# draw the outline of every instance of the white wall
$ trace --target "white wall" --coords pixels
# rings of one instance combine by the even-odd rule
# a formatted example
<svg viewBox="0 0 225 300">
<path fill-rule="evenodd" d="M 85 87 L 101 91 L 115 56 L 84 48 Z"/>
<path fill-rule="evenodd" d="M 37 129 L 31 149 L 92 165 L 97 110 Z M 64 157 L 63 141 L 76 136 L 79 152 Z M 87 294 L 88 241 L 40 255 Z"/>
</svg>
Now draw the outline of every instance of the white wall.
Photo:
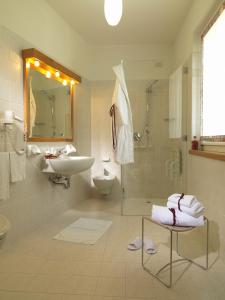
<svg viewBox="0 0 225 300">
<path fill-rule="evenodd" d="M 0 201 L 0 212 L 10 220 L 12 226 L 5 243 L 13 242 L 25 234 L 30 232 L 46 222 L 62 213 L 70 207 L 75 207 L 77 202 L 90 197 L 90 172 L 86 172 L 71 178 L 71 188 L 66 190 L 61 186 L 52 185 L 48 180 L 47 175 L 40 173 L 40 157 L 36 158 L 31 158 L 26 160 L 26 180 L 16 183 L 10 185 L 10 199 L 4 201 Z M 0 25 L 0 110 L 12 110 L 18 115 L 23 118 L 23 79 L 21 50 L 28 45 L 25 41 Z M 76 103 L 75 118 L 75 142 L 79 152 L 86 154 L 90 154 L 90 89 L 88 83 L 84 82 L 78 86 L 75 96 Z M 0 142 L 2 146 L 4 141 L 0 136 Z M 44 145 L 40 143 L 41 148 Z M 58 143 L 53 145 L 59 145 Z"/>
<path fill-rule="evenodd" d="M 172 45 L 163 45 L 154 44 L 150 45 L 127 45 L 105 46 L 91 46 L 92 58 L 92 65 L 90 69 L 89 75 L 89 79 L 94 80 L 113 80 L 115 77 L 112 71 L 112 66 L 119 64 L 123 59 L 126 76 L 127 79 L 134 80 L 164 79 L 167 78 L 171 70 Z"/>
<path fill-rule="evenodd" d="M 0 0 L 0 23 L 30 43 L 30 45 L 38 49 L 75 72 L 90 80 L 106 80 L 113 79 L 112 66 L 119 63 L 123 58 L 125 63 L 127 62 L 131 79 L 145 79 L 150 77 L 155 78 L 162 78 L 162 74 L 168 73 L 171 68 L 172 45 L 142 45 L 100 46 L 93 46 L 88 44 L 48 5 L 45 0 L 10 0 L 6 1 Z M 161 61 L 162 65 L 160 68 L 154 65 Z M 139 60 L 145 60 L 141 65 Z"/>
<path fill-rule="evenodd" d="M 60 63 L 87 78 L 89 67 L 91 62 L 89 48 L 86 43 L 46 2 L 45 0 L 7 0 L 9 1 L 0 0 L 0 23 L 7 28 L 21 37 L 28 42 L 34 47 L 48 55 Z"/>
<path fill-rule="evenodd" d="M 180 65 L 185 63 L 185 62 L 192 53 L 195 48 L 194 40 L 195 41 L 196 34 L 201 33 L 202 30 L 207 23 L 208 19 L 210 15 L 221 1 L 219 0 L 194 0 L 189 12 L 184 20 L 183 24 L 180 29 L 175 41 L 174 46 L 174 69 Z"/>
<path fill-rule="evenodd" d="M 224 204 L 225 194 L 224 182 L 225 178 L 225 162 L 193 156 L 188 154 L 187 161 L 187 192 L 195 195 L 203 202 L 207 209 L 206 214 L 210 220 L 210 246 L 219 251 L 221 259 L 225 262 L 225 208 Z M 199 52 L 198 35 L 217 6 L 220 1 L 212 0 L 195 0 L 180 30 L 174 45 L 174 68 L 185 62 L 188 64 L 189 71 L 188 76 L 188 106 L 187 110 L 188 144 L 190 150 L 190 142 L 194 132 L 199 132 L 200 116 L 199 108 L 200 86 L 200 65 L 195 61 L 199 61 Z M 198 107 L 196 110 L 196 104 Z"/>
<path fill-rule="evenodd" d="M 92 156 L 95 157 L 95 162 L 92 168 L 92 177 L 104 174 L 104 168 L 117 177 L 116 182 L 113 187 L 112 193 L 110 199 L 117 200 L 121 199 L 121 187 L 120 189 L 121 171 L 120 166 L 114 162 L 114 157 L 112 145 L 111 130 L 111 119 L 109 113 L 109 108 L 110 110 L 112 100 L 111 100 L 114 87 L 114 82 L 110 81 L 99 81 L 91 83 L 91 114 L 92 146 Z M 102 159 L 110 158 L 111 162 L 104 163 Z M 94 196 L 97 196 L 95 190 Z"/>
</svg>

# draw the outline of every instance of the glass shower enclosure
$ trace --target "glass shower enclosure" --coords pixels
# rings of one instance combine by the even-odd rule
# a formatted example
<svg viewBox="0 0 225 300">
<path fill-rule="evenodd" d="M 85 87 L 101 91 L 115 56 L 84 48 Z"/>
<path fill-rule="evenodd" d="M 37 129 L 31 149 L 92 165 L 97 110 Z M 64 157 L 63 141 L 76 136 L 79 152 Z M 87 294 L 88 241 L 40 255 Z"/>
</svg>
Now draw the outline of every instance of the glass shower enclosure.
<svg viewBox="0 0 225 300">
<path fill-rule="evenodd" d="M 121 180 L 123 193 L 122 206 L 122 215 L 150 215 L 152 204 L 165 205 L 169 195 L 175 192 L 181 192 L 185 190 L 185 165 L 186 143 L 185 138 L 173 139 L 169 138 L 169 79 L 163 79 L 161 80 L 127 80 L 127 86 L 129 94 L 133 116 L 134 140 L 134 155 L 135 163 L 121 166 Z M 182 120 L 183 125 L 183 134 L 185 130 L 185 120 Z M 185 93 L 185 88 L 182 92 Z"/>
</svg>

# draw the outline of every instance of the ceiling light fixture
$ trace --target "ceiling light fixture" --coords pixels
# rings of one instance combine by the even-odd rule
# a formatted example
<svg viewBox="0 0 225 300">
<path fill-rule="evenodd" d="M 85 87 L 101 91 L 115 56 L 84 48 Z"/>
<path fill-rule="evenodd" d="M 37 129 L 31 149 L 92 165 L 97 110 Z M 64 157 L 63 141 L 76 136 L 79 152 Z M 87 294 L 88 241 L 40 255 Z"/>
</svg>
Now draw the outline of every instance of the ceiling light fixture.
<svg viewBox="0 0 225 300">
<path fill-rule="evenodd" d="M 120 21 L 122 16 L 123 6 L 122 0 L 105 0 L 104 5 L 104 12 L 107 23 L 112 26 L 117 26 Z"/>
</svg>

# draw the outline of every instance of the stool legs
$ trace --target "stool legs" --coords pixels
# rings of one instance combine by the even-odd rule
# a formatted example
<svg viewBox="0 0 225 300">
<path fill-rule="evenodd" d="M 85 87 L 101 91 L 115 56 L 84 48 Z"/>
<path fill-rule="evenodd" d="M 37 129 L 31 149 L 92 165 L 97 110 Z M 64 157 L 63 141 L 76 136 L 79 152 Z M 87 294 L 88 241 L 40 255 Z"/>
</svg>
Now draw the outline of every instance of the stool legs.
<svg viewBox="0 0 225 300">
<path fill-rule="evenodd" d="M 206 230 L 205 247 L 205 257 L 206 261 L 205 262 L 205 266 L 198 263 L 189 258 L 184 256 L 180 254 L 179 247 L 179 243 L 178 232 L 176 232 L 177 240 L 176 238 L 176 243 L 177 245 L 176 250 L 178 255 L 192 263 L 205 270 L 209 269 L 208 268 L 208 262 L 209 246 L 209 222 L 207 218 L 205 217 L 206 226 Z"/>
<path fill-rule="evenodd" d="M 173 258 L 172 254 L 173 246 L 173 233 L 174 232 L 170 231 L 170 274 L 169 287 L 173 286 L 172 285 L 172 270 Z"/>
<path fill-rule="evenodd" d="M 209 222 L 207 218 L 205 218 L 206 222 L 206 231 L 207 229 L 206 236 L 206 269 L 208 269 L 208 263 L 209 249 Z"/>
<path fill-rule="evenodd" d="M 142 266 L 144 269 L 144 220 L 145 220 L 143 216 L 142 221 L 142 249 L 141 247 L 142 254 L 141 258 L 142 262 Z"/>
<path fill-rule="evenodd" d="M 143 269 L 160 281 L 163 284 L 167 287 L 170 288 L 172 285 L 173 272 L 172 267 L 173 269 L 173 263 L 180 261 L 186 260 L 200 267 L 205 270 L 209 269 L 208 268 L 209 238 L 209 222 L 207 218 L 205 216 L 206 228 L 206 262 L 205 266 L 199 264 L 192 260 L 181 255 L 179 251 L 179 236 L 177 230 L 176 233 L 176 249 L 177 253 L 181 258 L 174 261 L 173 260 L 173 230 L 171 230 L 165 227 L 160 224 L 157 224 L 158 225 L 170 231 L 170 248 L 169 259 L 169 263 L 163 266 L 157 273 L 153 273 L 145 266 L 144 261 L 144 246 L 145 226 L 145 220 L 146 220 L 156 224 L 155 222 L 152 222 L 151 219 L 150 219 L 146 217 L 142 217 L 142 256 L 141 254 L 142 265 Z M 159 278 L 158 275 L 160 272 L 168 266 L 169 266 L 169 282 L 168 284 Z"/>
</svg>

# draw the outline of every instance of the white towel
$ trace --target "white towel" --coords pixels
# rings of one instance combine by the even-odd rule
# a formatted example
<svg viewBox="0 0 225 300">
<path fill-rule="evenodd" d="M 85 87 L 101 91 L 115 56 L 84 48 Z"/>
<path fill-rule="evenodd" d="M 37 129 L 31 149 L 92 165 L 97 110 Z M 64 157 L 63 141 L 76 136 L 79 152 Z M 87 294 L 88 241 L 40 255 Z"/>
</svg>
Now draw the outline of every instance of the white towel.
<svg viewBox="0 0 225 300">
<path fill-rule="evenodd" d="M 152 220 L 159 223 L 169 225 L 173 225 L 174 223 L 174 217 L 172 212 L 166 207 L 154 205 L 152 207 Z M 202 216 L 195 218 L 191 216 L 181 212 L 180 211 L 176 209 L 175 212 L 176 223 L 174 224 L 177 226 L 190 226 L 194 227 L 199 226 L 203 226 L 204 224 L 204 217 Z"/>
<path fill-rule="evenodd" d="M 9 198 L 9 154 L 6 152 L 1 152 L 0 155 L 0 198 L 1 200 L 5 200 Z"/>
<path fill-rule="evenodd" d="M 197 203 L 198 201 L 195 196 L 191 195 L 184 195 L 182 199 L 180 201 L 180 205 L 186 206 L 187 207 L 191 207 Z M 181 194 L 172 194 L 172 195 L 168 197 L 168 201 L 172 202 L 173 203 L 178 204 L 178 202 L 181 196 Z"/>
<path fill-rule="evenodd" d="M 186 206 L 182 205 L 180 205 L 180 209 L 182 213 L 183 212 L 191 216 L 195 217 L 199 217 L 203 213 L 205 209 L 203 205 L 199 202 L 198 202 L 191 207 L 190 208 Z M 169 208 L 173 208 L 178 209 L 178 204 L 170 201 L 167 202 L 167 207 Z"/>
<path fill-rule="evenodd" d="M 15 182 L 20 181 L 25 179 L 25 154 L 20 155 L 15 152 L 11 152 L 9 153 L 10 161 L 10 180 L 11 182 Z"/>
<path fill-rule="evenodd" d="M 16 125 L 17 124 L 12 124 L 11 126 L 6 128 L 7 129 L 7 133 L 8 141 L 10 145 L 11 146 L 7 148 L 7 151 L 15 151 L 19 154 L 21 154 L 25 152 L 26 144 L 24 140 L 24 134 L 23 129 Z"/>
</svg>

